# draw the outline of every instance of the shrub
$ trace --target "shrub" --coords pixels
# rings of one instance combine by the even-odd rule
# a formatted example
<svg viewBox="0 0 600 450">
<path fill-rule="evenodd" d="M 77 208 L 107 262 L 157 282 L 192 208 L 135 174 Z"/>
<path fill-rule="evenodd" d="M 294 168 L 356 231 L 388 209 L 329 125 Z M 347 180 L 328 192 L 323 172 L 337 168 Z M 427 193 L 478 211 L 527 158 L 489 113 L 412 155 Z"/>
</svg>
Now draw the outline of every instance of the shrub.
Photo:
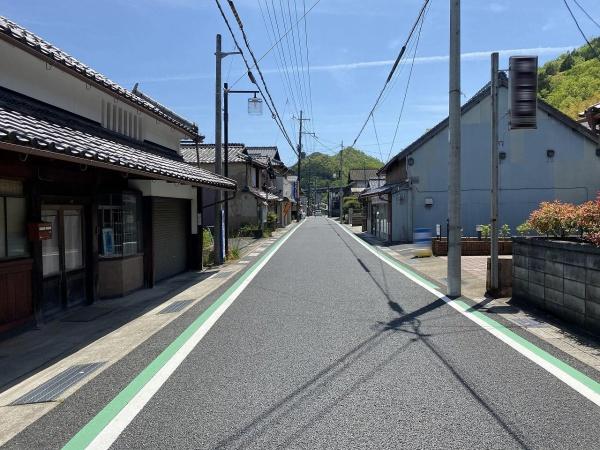
<svg viewBox="0 0 600 450">
<path fill-rule="evenodd" d="M 227 260 L 236 260 L 240 258 L 240 253 L 239 248 L 230 248 L 226 257 Z"/>
<path fill-rule="evenodd" d="M 504 238 L 509 238 L 511 235 L 511 229 L 509 225 L 507 224 L 503 224 L 499 231 L 500 236 Z"/>
<path fill-rule="evenodd" d="M 203 247 L 202 255 L 203 265 L 208 266 L 212 265 L 214 262 L 214 243 L 212 235 L 209 229 L 203 227 L 202 234 L 203 243 Z"/>
<path fill-rule="evenodd" d="M 535 231 L 540 234 L 557 237 L 564 237 L 568 235 L 577 233 L 586 240 L 600 247 L 600 192 L 595 201 L 588 201 L 580 205 L 575 205 L 558 201 L 548 202 L 542 202 L 537 210 L 532 212 L 527 222 L 519 226 L 516 230 L 521 234 L 520 228 L 526 232 L 530 229 Z"/>
<path fill-rule="evenodd" d="M 577 229 L 577 206 L 570 204 L 557 201 L 551 202 L 542 202 L 537 210 L 534 210 L 529 216 L 528 223 L 531 228 L 540 234 L 557 237 L 564 237 Z"/>
<path fill-rule="evenodd" d="M 276 228 L 276 226 L 278 218 L 277 214 L 273 212 L 269 212 L 267 215 L 267 227 L 271 228 L 272 230 Z"/>
<path fill-rule="evenodd" d="M 240 228 L 238 232 L 238 236 L 243 237 L 254 237 L 256 234 L 260 229 L 257 225 L 247 224 L 243 224 Z"/>
<path fill-rule="evenodd" d="M 344 197 L 343 201 L 343 205 L 344 211 L 346 211 L 350 208 L 352 208 L 355 210 L 361 209 L 361 205 L 359 200 L 355 197 L 354 196 L 350 196 L 348 197 Z"/>
<path fill-rule="evenodd" d="M 517 226 L 516 229 L 517 233 L 521 236 L 523 236 L 531 231 L 531 227 L 528 222 L 524 222 L 523 224 Z"/>
<path fill-rule="evenodd" d="M 491 230 L 491 226 L 488 224 L 483 224 L 479 225 L 481 231 L 481 235 L 483 239 L 487 239 L 490 235 Z"/>
</svg>

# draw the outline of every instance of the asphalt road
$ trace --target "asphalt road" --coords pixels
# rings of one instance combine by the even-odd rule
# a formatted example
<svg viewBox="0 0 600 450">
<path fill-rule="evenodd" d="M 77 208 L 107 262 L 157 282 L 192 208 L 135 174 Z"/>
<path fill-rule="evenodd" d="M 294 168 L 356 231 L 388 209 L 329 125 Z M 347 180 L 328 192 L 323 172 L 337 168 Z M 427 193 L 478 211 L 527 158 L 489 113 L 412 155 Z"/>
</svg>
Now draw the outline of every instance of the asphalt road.
<svg viewBox="0 0 600 450">
<path fill-rule="evenodd" d="M 600 448 L 600 408 L 570 387 L 374 256 L 334 223 L 321 217 L 308 219 L 275 254 L 114 443 L 113 448 L 517 448 Z M 6 445 L 10 448 L 57 448 L 63 445 L 210 304 L 204 301 L 84 387 Z M 589 369 L 567 361 L 591 376 L 596 376 Z M 545 346 L 532 336 L 521 334 L 536 345 Z M 566 356 L 546 348 L 562 360 Z"/>
</svg>

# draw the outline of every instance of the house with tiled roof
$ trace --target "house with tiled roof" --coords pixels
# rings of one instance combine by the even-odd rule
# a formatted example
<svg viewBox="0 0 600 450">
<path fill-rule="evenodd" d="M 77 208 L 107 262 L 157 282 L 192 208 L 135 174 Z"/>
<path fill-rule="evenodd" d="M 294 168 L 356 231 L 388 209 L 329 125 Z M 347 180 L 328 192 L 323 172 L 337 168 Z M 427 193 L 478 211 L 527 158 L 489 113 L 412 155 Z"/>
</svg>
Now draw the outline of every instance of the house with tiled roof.
<svg viewBox="0 0 600 450">
<path fill-rule="evenodd" d="M 197 126 L 137 89 L 130 91 L 28 30 L 6 18 L 0 16 L 0 59 L 4 61 L 0 75 L 0 218 L 0 278 L 8 294 L 0 296 L 0 332 L 29 323 L 40 323 L 58 317 L 74 306 L 90 304 L 102 297 L 117 297 L 201 265 L 201 242 L 197 217 L 197 202 L 203 189 L 235 191 L 235 181 L 185 162 L 179 148 L 180 139 L 203 140 Z"/>
<path fill-rule="evenodd" d="M 501 72 L 498 91 L 499 113 L 499 223 L 508 225 L 514 231 L 542 201 L 558 200 L 578 204 L 595 198 L 600 188 L 600 147 L 597 135 L 539 98 L 537 102 L 537 129 L 510 130 L 508 77 Z M 448 118 L 445 118 L 389 160 L 378 174 L 386 179 L 386 184 L 360 194 L 368 210 L 367 231 L 386 241 L 399 242 L 411 242 L 414 228 L 429 228 L 434 234 L 438 228 L 445 235 L 448 207 Z M 464 236 L 477 236 L 476 226 L 490 222 L 491 110 L 491 91 L 489 82 L 461 107 L 461 174 L 461 227 Z"/>
<path fill-rule="evenodd" d="M 285 220 L 286 205 L 289 201 L 277 181 L 288 171 L 283 163 L 270 157 L 279 157 L 277 147 L 248 147 L 241 143 L 228 143 L 228 171 L 227 176 L 236 181 L 238 187 L 235 195 L 227 203 L 228 233 L 233 236 L 243 225 L 264 226 L 269 211 L 278 214 L 280 227 L 286 225 L 291 221 L 291 212 L 287 215 L 289 220 Z M 215 162 L 215 144 L 197 144 L 189 140 L 184 140 L 179 147 L 184 160 L 190 164 L 206 169 L 214 168 Z M 210 227 L 214 226 L 215 212 L 215 194 L 209 190 L 204 190 L 202 200 L 203 207 L 202 211 L 203 225 Z M 262 151 L 268 149 L 268 154 Z"/>
</svg>

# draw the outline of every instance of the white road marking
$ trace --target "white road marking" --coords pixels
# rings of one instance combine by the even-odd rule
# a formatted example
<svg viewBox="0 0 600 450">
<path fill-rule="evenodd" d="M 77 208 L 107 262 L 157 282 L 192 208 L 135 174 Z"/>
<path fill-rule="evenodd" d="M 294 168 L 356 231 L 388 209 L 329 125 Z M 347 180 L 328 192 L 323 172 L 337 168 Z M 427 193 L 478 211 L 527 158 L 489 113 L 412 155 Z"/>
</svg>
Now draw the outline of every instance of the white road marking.
<svg viewBox="0 0 600 450">
<path fill-rule="evenodd" d="M 475 315 L 464 310 L 454 301 L 441 292 L 423 282 L 409 271 L 393 264 L 369 245 L 341 224 L 334 222 L 338 225 L 349 235 L 378 258 L 386 263 L 391 267 L 439 298 L 464 316 L 478 325 L 545 370 L 566 384 L 600 407 L 600 394 L 583 383 L 576 378 L 537 353 L 529 349 L 506 334 L 499 328 L 492 326 Z"/>
<path fill-rule="evenodd" d="M 293 233 L 302 225 L 300 224 L 283 237 L 272 253 L 268 254 L 230 295 L 176 352 L 142 388 L 124 408 L 118 413 L 87 447 L 87 449 L 106 450 L 113 444 L 124 430 L 170 377 L 212 327 L 244 290 Z"/>
</svg>

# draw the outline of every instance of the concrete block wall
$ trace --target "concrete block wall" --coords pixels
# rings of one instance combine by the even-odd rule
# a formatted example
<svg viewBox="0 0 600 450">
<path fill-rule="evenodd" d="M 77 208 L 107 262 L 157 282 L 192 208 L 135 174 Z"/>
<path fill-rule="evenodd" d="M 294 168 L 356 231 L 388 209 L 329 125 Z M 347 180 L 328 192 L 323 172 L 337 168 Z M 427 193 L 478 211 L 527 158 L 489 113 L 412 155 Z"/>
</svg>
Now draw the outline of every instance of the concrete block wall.
<svg viewBox="0 0 600 450">
<path fill-rule="evenodd" d="M 582 326 L 592 331 L 600 333 L 600 249 L 587 244 L 564 241 L 553 241 L 540 238 L 513 238 L 513 296 L 529 302 L 566 320 Z"/>
</svg>

